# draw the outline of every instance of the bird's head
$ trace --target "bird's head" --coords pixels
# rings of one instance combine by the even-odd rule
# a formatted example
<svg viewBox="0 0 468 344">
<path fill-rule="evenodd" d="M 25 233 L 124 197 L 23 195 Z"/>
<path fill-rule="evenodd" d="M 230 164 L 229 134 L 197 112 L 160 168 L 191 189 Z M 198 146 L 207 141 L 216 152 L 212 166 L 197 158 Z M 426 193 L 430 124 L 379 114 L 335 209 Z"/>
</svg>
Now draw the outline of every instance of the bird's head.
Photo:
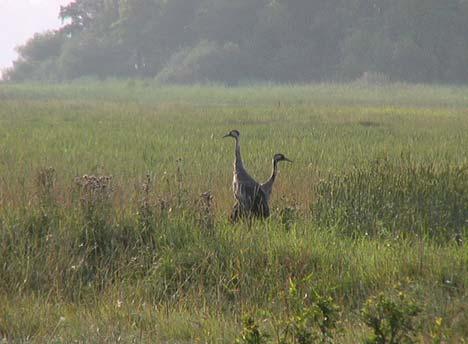
<svg viewBox="0 0 468 344">
<path fill-rule="evenodd" d="M 238 139 L 240 136 L 240 134 L 238 130 L 232 130 L 227 134 L 223 136 L 223 138 L 230 137 L 234 137 L 232 138 Z"/>
<path fill-rule="evenodd" d="M 293 161 L 289 159 L 282 154 L 281 153 L 277 153 L 276 155 L 275 153 L 273 160 L 276 162 L 282 161 L 286 161 L 292 163 Z"/>
</svg>

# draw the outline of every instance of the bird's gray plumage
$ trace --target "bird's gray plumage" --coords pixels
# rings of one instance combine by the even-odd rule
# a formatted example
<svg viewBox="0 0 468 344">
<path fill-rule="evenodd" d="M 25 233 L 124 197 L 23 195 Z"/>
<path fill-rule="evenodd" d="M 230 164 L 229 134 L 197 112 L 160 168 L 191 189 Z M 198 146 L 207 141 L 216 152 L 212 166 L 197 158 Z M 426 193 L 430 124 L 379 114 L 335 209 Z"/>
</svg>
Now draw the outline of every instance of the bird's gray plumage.
<svg viewBox="0 0 468 344">
<path fill-rule="evenodd" d="M 265 194 L 266 198 L 266 202 L 269 203 L 270 198 L 275 180 L 278 172 L 278 163 L 281 161 L 285 161 L 292 162 L 291 160 L 287 158 L 282 154 L 278 153 L 279 154 L 275 154 L 272 160 L 273 167 L 272 169 L 272 173 L 269 179 L 265 182 L 261 184 L 261 187 Z"/>
<path fill-rule="evenodd" d="M 245 169 L 242 159 L 240 147 L 240 134 L 238 130 L 233 130 L 223 137 L 232 137 L 236 140 L 235 153 L 235 159 L 234 163 L 232 188 L 236 201 L 231 218 L 233 221 L 237 221 L 241 217 L 253 216 L 267 218 L 270 213 L 266 195 L 260 184 L 253 179 Z"/>
</svg>

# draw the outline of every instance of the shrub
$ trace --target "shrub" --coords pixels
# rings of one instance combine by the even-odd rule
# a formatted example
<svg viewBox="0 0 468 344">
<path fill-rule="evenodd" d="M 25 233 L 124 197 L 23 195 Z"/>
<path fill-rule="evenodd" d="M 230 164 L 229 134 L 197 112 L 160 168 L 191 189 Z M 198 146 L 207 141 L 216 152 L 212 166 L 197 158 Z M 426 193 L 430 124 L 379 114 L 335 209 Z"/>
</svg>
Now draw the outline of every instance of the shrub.
<svg viewBox="0 0 468 344">
<path fill-rule="evenodd" d="M 282 342 L 287 343 L 308 344 L 320 342 L 321 343 L 331 342 L 333 339 L 333 334 L 337 327 L 339 318 L 339 308 L 331 297 L 322 295 L 318 291 L 312 284 L 312 276 L 309 276 L 297 282 L 290 280 L 290 285 L 286 299 L 287 301 L 289 312 L 283 332 L 283 338 Z"/>
<path fill-rule="evenodd" d="M 416 332 L 416 328 L 414 323 L 414 319 L 421 311 L 420 306 L 410 298 L 402 291 L 397 291 L 396 293 L 388 295 L 382 293 L 377 296 L 369 298 L 366 302 L 362 312 L 362 316 L 365 324 L 371 328 L 374 333 L 365 342 L 369 344 L 385 344 L 408 343 L 413 343 Z"/>
<path fill-rule="evenodd" d="M 283 298 L 283 302 L 282 306 L 283 312 L 279 317 L 275 317 L 271 311 L 263 311 L 265 322 L 271 324 L 271 332 L 265 331 L 262 332 L 257 324 L 252 317 L 248 317 L 244 322 L 244 328 L 238 343 L 262 343 L 293 344 L 332 343 L 334 339 L 334 335 L 338 331 L 338 327 L 340 315 L 339 308 L 332 298 L 328 296 L 321 295 L 312 283 L 312 276 L 310 275 L 302 279 L 295 281 L 290 278 L 289 287 Z"/>
<path fill-rule="evenodd" d="M 268 336 L 261 332 L 258 325 L 253 318 L 249 316 L 244 319 L 243 324 L 244 326 L 240 338 L 235 341 L 239 344 L 241 343 L 246 344 L 258 344 L 267 343 Z"/>
</svg>

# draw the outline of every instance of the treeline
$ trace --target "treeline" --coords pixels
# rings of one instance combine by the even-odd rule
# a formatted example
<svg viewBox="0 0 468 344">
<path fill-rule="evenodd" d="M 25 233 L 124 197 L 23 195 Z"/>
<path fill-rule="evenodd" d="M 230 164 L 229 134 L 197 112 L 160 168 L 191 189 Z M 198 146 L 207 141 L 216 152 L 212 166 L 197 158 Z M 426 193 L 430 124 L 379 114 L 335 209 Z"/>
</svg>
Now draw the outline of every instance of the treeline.
<svg viewBox="0 0 468 344">
<path fill-rule="evenodd" d="M 387 80 L 414 82 L 464 83 L 468 81 L 468 0 L 200 0 L 76 0 L 61 9 L 59 15 L 65 25 L 59 30 L 37 34 L 18 49 L 19 57 L 12 68 L 5 73 L 5 79 L 13 81 L 37 80 L 58 81 L 87 77 L 155 78 L 161 82 L 186 83 L 211 81 L 232 84 L 252 81 L 303 82 L 338 80 L 352 80 L 369 75 Z"/>
</svg>

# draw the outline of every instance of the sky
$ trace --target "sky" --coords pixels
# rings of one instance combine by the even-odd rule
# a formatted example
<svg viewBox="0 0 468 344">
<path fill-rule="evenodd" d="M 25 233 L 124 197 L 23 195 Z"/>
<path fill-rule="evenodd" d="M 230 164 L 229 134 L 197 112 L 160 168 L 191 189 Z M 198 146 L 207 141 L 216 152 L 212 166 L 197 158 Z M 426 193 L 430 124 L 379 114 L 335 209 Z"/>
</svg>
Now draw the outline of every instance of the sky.
<svg viewBox="0 0 468 344">
<path fill-rule="evenodd" d="M 71 0 L 0 0 L 0 71 L 5 68 L 11 66 L 12 61 L 17 57 L 15 47 L 23 44 L 36 33 L 57 28 L 61 26 L 61 22 L 58 16 L 59 10 L 61 5 L 65 5 L 71 2 Z"/>
</svg>

